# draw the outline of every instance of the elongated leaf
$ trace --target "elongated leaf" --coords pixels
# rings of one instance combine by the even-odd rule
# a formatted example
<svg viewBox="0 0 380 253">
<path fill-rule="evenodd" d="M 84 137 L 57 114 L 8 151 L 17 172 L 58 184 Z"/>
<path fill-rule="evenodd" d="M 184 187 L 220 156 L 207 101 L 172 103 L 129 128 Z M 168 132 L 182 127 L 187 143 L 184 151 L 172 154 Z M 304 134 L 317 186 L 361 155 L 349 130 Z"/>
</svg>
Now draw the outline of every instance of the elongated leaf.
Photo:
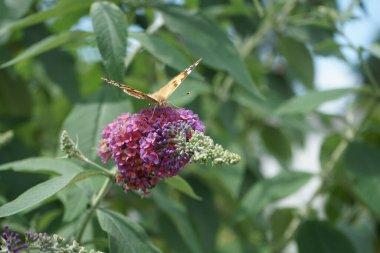
<svg viewBox="0 0 380 253">
<path fill-rule="evenodd" d="M 331 101 L 339 98 L 359 91 L 359 89 L 351 88 L 344 88 L 342 89 L 335 89 L 323 91 L 313 91 L 309 92 L 302 96 L 298 96 L 291 99 L 286 102 L 279 107 L 275 112 L 277 114 L 287 114 L 302 113 L 306 113 L 314 110 L 320 105 L 328 101 Z"/>
<path fill-rule="evenodd" d="M 23 60 L 25 60 L 33 57 L 60 46 L 73 41 L 81 39 L 87 36 L 88 36 L 89 33 L 85 32 L 67 32 L 57 35 L 51 36 L 31 46 L 25 51 L 20 54 L 16 57 L 9 61 L 8 61 L 0 66 L 2 68 L 8 67 Z"/>
<path fill-rule="evenodd" d="M 344 137 L 338 134 L 335 133 L 328 136 L 326 136 L 320 148 L 319 156 L 321 165 L 325 165 L 326 163 L 331 157 L 332 152 L 336 149 L 340 142 Z"/>
<path fill-rule="evenodd" d="M 4 6 L 0 7 L 3 8 L 4 8 L 4 13 L 2 13 L 3 10 L 0 11 L 0 14 L 5 15 L 7 18 L 12 19 L 17 19 L 21 17 L 28 11 L 35 0 L 15 0 L 11 1 L 3 1 Z"/>
<path fill-rule="evenodd" d="M 28 85 L 26 81 L 19 78 L 15 78 L 11 76 L 9 72 L 2 70 L 0 72 L 0 113 L 1 117 L 6 117 L 20 120 L 24 120 L 31 117 L 32 111 L 32 106 L 33 102 L 32 95 L 28 89 Z"/>
<path fill-rule="evenodd" d="M 252 113 L 258 117 L 263 118 L 267 117 L 273 110 L 271 106 L 267 103 L 263 103 L 260 99 L 253 97 L 249 94 L 247 92 L 241 91 L 237 91 L 239 92 L 234 93 L 232 98 L 236 102 L 243 107 L 247 107 Z"/>
<path fill-rule="evenodd" d="M 191 177 L 189 181 L 199 194 L 202 198 L 202 202 L 191 198 L 185 198 L 187 209 L 190 210 L 189 215 L 194 225 L 194 228 L 197 233 L 202 246 L 203 252 L 215 252 L 216 241 L 219 227 L 220 229 L 221 218 L 217 209 L 217 205 L 215 199 L 211 190 L 207 182 L 203 182 L 195 177 Z"/>
<path fill-rule="evenodd" d="M 177 106 L 181 107 L 190 103 L 196 98 L 200 95 L 204 95 L 212 93 L 211 92 L 211 86 L 205 82 L 201 81 L 190 78 L 185 80 L 183 84 L 180 85 L 170 97 L 169 102 L 176 106 Z"/>
<path fill-rule="evenodd" d="M 156 58 L 174 69 L 179 70 L 177 71 L 182 71 L 189 66 L 192 62 L 187 59 L 182 52 L 172 45 L 157 36 L 144 33 L 129 33 L 130 37 L 137 39 L 146 50 L 150 53 Z M 190 75 L 199 77 L 200 75 L 194 72 Z"/>
<path fill-rule="evenodd" d="M 179 176 L 175 176 L 165 180 L 165 182 L 174 188 L 178 190 L 192 198 L 199 200 L 201 200 L 201 198 L 196 194 L 192 188 L 187 182 L 186 180 Z"/>
<path fill-rule="evenodd" d="M 324 222 L 314 221 L 305 221 L 300 227 L 297 233 L 296 239 L 299 253 L 335 253 L 339 252 L 350 253 L 356 253 L 351 243 L 345 235 L 336 229 Z"/>
<path fill-rule="evenodd" d="M 81 1 L 73 0 L 68 0 L 64 1 L 61 1 L 56 5 L 50 9 L 30 15 L 24 18 L 8 24 L 3 26 L 0 30 L 0 36 L 8 32 L 13 32 L 20 29 L 33 25 L 58 16 L 62 16 L 67 14 L 78 10 L 87 8 L 94 1 L 90 0 L 85 0 Z"/>
<path fill-rule="evenodd" d="M 337 227 L 351 242 L 357 253 L 371 253 L 376 252 L 376 226 L 374 226 L 371 220 L 370 216 L 366 217 L 362 217 L 357 220 L 353 224 L 347 220 L 347 223 L 340 222 Z"/>
<path fill-rule="evenodd" d="M 280 174 L 272 178 L 261 181 L 254 185 L 248 193 L 244 197 L 242 200 L 235 219 L 239 221 L 244 219 L 249 215 L 254 215 L 261 211 L 265 206 L 277 200 L 285 197 L 295 192 L 308 182 L 312 175 L 308 173 L 303 172 L 289 171 L 285 171 Z"/>
<path fill-rule="evenodd" d="M 290 142 L 287 137 L 282 131 L 281 129 L 269 126 L 265 126 L 262 131 L 261 133 L 261 137 L 265 146 L 267 150 L 281 162 L 287 162 L 291 159 L 292 153 Z"/>
<path fill-rule="evenodd" d="M 179 203 L 169 199 L 162 192 L 157 189 L 152 193 L 154 201 L 157 205 L 169 218 L 173 223 L 177 229 L 178 233 L 179 233 L 186 244 L 190 252 L 197 253 L 202 252 L 200 243 L 196 236 L 195 232 L 189 220 L 189 217 L 184 206 Z"/>
<path fill-rule="evenodd" d="M 304 43 L 300 42 L 289 37 L 285 37 L 280 40 L 280 45 L 282 53 L 285 57 L 288 63 L 288 64 L 295 73 L 299 80 L 309 87 L 314 87 L 314 65 L 313 60 L 311 54 L 307 48 Z"/>
<path fill-rule="evenodd" d="M 281 239 L 288 228 L 293 219 L 296 215 L 298 211 L 294 208 L 285 208 L 283 209 L 278 209 L 274 211 L 271 215 L 270 219 L 271 229 L 273 233 L 273 237 L 276 239 Z"/>
<path fill-rule="evenodd" d="M 103 59 L 106 70 L 109 77 L 110 78 L 120 82 L 123 80 L 124 74 L 124 59 L 126 55 L 127 28 L 126 17 L 116 4 L 108 2 L 96 2 L 92 4 L 90 13 L 98 46 Z"/>
<path fill-rule="evenodd" d="M 72 103 L 78 102 L 80 98 L 80 94 L 78 80 L 76 74 L 77 74 L 77 70 L 75 62 L 75 58 L 67 51 L 61 50 L 59 47 L 43 54 L 36 59 L 41 62 L 44 68 L 46 73 L 53 82 L 59 85 L 65 95 L 70 101 Z"/>
<path fill-rule="evenodd" d="M 38 204 L 52 196 L 70 184 L 89 177 L 98 175 L 102 175 L 102 173 L 97 171 L 83 171 L 83 172 L 61 175 L 63 176 L 58 176 L 39 184 L 31 188 L 19 196 L 14 200 L 5 204 L 0 207 L 0 217 L 4 217 L 18 213 L 34 206 Z"/>
<path fill-rule="evenodd" d="M 35 158 L 30 158 L 0 165 L 0 171 L 7 170 L 11 169 L 15 171 L 19 171 L 37 173 L 44 173 L 66 175 L 73 175 L 78 173 L 84 170 L 80 166 L 66 159 L 62 159 L 43 157 L 39 157 Z"/>
<path fill-rule="evenodd" d="M 371 210 L 380 218 L 380 172 L 379 168 L 380 160 L 380 150 L 374 148 L 370 146 L 363 143 L 352 143 L 348 148 L 344 157 L 344 161 L 349 173 L 350 178 L 352 182 L 350 185 L 358 198 Z"/>
<path fill-rule="evenodd" d="M 192 14 L 186 10 L 179 8 L 166 6 L 159 9 L 163 14 L 165 23 L 170 30 L 181 35 L 188 50 L 198 57 L 202 57 L 205 63 L 218 69 L 221 69 L 226 71 L 240 84 L 249 91 L 253 92 L 258 96 L 258 92 L 256 89 L 251 77 L 244 64 L 236 48 L 228 38 L 224 32 L 219 29 L 212 21 L 198 14 Z"/>
<path fill-rule="evenodd" d="M 159 252 L 161 251 L 151 244 L 144 230 L 136 223 L 132 221 L 128 218 L 120 214 L 111 211 L 105 210 L 97 210 L 97 216 L 101 227 L 104 231 L 108 233 L 109 237 L 110 247 L 110 252 L 117 253 L 138 253 L 142 252 L 146 253 L 155 252 Z"/>
<path fill-rule="evenodd" d="M 106 125 L 110 123 L 119 115 L 124 112 L 132 112 L 132 105 L 127 101 L 118 101 L 112 86 L 106 86 L 106 87 L 89 99 L 89 101 L 85 103 L 77 104 L 66 119 L 63 125 L 63 129 L 67 130 L 71 136 L 75 136 L 78 137 L 78 145 L 80 149 L 86 156 L 92 160 L 97 159 L 97 147 L 101 137 L 101 131 Z"/>
<path fill-rule="evenodd" d="M 372 55 L 380 59 L 380 44 L 376 43 L 372 45 L 368 50 Z"/>
<path fill-rule="evenodd" d="M 89 199 L 85 193 L 80 187 L 74 186 L 69 188 L 68 188 L 58 193 L 58 197 L 61 201 L 63 204 L 65 209 L 63 219 L 64 222 L 68 222 L 72 221 L 79 216 L 84 213 L 86 209 L 89 202 Z"/>
</svg>

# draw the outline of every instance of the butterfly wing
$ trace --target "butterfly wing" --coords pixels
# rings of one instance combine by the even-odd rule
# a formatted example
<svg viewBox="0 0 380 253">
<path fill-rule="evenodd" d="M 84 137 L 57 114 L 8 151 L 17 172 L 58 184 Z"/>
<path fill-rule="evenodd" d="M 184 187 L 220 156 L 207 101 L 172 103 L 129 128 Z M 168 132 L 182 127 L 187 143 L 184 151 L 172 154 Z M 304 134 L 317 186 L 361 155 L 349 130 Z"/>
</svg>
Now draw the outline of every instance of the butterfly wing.
<svg viewBox="0 0 380 253">
<path fill-rule="evenodd" d="M 166 104 L 169 97 L 175 90 L 186 78 L 199 63 L 202 59 L 200 59 L 191 65 L 182 72 L 169 81 L 167 84 L 155 92 L 148 95 L 152 98 L 157 101 L 159 105 L 163 105 Z"/>
<path fill-rule="evenodd" d="M 116 82 L 116 81 L 105 78 L 102 77 L 101 79 L 108 83 L 118 87 L 122 89 L 123 91 L 129 95 L 139 99 L 143 99 L 151 101 L 157 103 L 159 103 L 159 101 L 158 101 L 150 95 L 137 90 L 126 85 Z"/>
</svg>

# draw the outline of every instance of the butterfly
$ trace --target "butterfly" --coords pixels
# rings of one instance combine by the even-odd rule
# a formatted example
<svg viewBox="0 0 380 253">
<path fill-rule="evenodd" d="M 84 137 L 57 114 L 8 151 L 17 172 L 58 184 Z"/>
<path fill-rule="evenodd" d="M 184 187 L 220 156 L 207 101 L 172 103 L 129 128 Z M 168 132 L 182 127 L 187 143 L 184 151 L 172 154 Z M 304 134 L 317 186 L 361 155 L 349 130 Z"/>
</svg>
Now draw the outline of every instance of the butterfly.
<svg viewBox="0 0 380 253">
<path fill-rule="evenodd" d="M 191 65 L 182 72 L 169 81 L 166 85 L 161 88 L 153 93 L 149 94 L 140 91 L 128 86 L 106 78 L 100 78 L 108 83 L 116 86 L 122 89 L 126 94 L 130 95 L 139 99 L 143 99 L 148 100 L 158 105 L 158 106 L 162 106 L 166 105 L 170 96 L 199 63 L 203 59 L 198 59 L 195 63 Z"/>
</svg>

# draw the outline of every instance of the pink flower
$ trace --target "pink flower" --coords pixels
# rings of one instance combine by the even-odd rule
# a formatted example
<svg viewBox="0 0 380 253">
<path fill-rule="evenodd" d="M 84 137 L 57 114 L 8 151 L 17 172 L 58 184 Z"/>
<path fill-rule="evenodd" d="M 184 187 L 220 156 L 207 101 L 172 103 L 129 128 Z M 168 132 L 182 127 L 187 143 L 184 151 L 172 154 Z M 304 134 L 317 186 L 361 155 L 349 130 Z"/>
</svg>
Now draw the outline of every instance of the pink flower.
<svg viewBox="0 0 380 253">
<path fill-rule="evenodd" d="M 143 110 L 136 114 L 124 113 L 103 129 L 102 136 L 98 149 L 98 154 L 104 163 L 112 157 L 119 171 L 117 181 L 122 184 L 125 190 L 140 190 L 146 194 L 161 180 L 170 177 L 175 176 L 183 166 L 189 162 L 191 155 L 178 152 L 176 144 L 174 140 L 177 134 L 186 134 L 186 142 L 190 139 L 192 130 L 197 130 L 204 133 L 205 128 L 198 116 L 189 110 L 181 109 L 175 109 L 168 107 L 161 107 L 155 109 L 151 108 Z"/>
</svg>

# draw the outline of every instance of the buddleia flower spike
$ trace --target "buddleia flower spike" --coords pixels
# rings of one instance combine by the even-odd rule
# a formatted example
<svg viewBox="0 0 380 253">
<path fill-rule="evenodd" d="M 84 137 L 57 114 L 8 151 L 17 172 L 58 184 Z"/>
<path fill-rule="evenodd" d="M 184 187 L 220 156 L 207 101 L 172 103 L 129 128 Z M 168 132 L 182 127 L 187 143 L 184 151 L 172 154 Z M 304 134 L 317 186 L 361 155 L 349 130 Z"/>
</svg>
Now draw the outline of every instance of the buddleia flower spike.
<svg viewBox="0 0 380 253">
<path fill-rule="evenodd" d="M 210 161 L 214 164 L 219 164 L 223 163 L 232 164 L 236 163 L 241 159 L 238 155 L 224 150 L 220 145 L 215 145 L 210 137 L 204 135 L 205 127 L 197 115 L 190 110 L 182 109 L 175 109 L 168 107 L 153 108 L 145 109 L 136 114 L 124 113 L 103 129 L 102 136 L 98 148 L 98 154 L 104 163 L 111 159 L 113 160 L 118 169 L 117 181 L 123 185 L 125 191 L 132 190 L 148 194 L 150 190 L 161 180 L 177 175 L 180 170 L 189 162 L 205 162 Z"/>
</svg>

